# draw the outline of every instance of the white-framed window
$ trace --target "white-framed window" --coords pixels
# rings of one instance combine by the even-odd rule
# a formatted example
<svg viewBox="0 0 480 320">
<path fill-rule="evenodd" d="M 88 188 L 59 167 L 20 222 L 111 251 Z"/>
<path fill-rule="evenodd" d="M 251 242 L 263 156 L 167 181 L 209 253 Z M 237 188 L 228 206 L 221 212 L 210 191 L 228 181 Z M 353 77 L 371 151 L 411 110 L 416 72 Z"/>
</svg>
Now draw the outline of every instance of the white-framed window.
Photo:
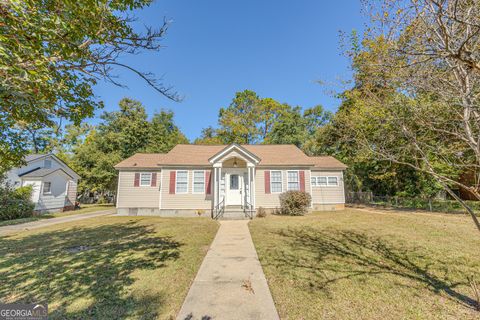
<svg viewBox="0 0 480 320">
<path fill-rule="evenodd" d="M 197 170 L 199 171 L 193 171 L 193 193 L 205 193 L 205 171 L 201 170 Z"/>
<path fill-rule="evenodd" d="M 318 176 L 317 179 L 317 186 L 322 187 L 327 186 L 327 177 L 322 176 Z"/>
<path fill-rule="evenodd" d="M 316 186 L 317 186 L 316 180 L 317 181 L 316 177 L 313 177 L 312 175 L 311 180 L 311 186 L 315 187 Z"/>
<path fill-rule="evenodd" d="M 140 186 L 151 186 L 152 173 L 147 173 L 143 172 L 141 173 L 140 174 Z"/>
<path fill-rule="evenodd" d="M 338 177 L 332 176 L 330 177 L 328 177 L 328 186 L 338 186 Z"/>
<path fill-rule="evenodd" d="M 52 162 L 51 164 L 51 160 L 47 159 L 45 159 L 44 162 L 44 168 L 51 168 Z"/>
<path fill-rule="evenodd" d="M 43 185 L 43 194 L 46 195 L 51 194 L 51 182 L 44 182 Z"/>
<path fill-rule="evenodd" d="M 176 193 L 188 193 L 188 171 L 186 170 L 180 170 L 176 171 Z"/>
<path fill-rule="evenodd" d="M 334 176 L 319 176 L 315 177 L 312 177 L 312 186 L 321 187 L 329 187 L 338 186 L 338 177 Z M 314 185 L 314 180 L 316 180 L 315 183 Z"/>
<path fill-rule="evenodd" d="M 287 182 L 288 182 L 287 186 L 287 190 L 300 190 L 299 177 L 299 172 L 297 171 L 288 171 L 287 174 Z"/>
<path fill-rule="evenodd" d="M 278 170 L 274 170 L 276 171 L 270 171 L 270 185 L 271 193 L 280 193 L 283 191 L 282 180 L 282 171 Z"/>
</svg>

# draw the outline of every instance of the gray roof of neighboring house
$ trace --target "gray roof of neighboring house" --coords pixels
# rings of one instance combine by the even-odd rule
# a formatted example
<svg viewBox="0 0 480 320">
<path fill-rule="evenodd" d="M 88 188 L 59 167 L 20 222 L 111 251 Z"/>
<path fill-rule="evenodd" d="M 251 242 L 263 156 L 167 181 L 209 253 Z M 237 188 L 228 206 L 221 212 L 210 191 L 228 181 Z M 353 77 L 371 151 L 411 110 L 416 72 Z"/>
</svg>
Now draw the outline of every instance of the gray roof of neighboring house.
<svg viewBox="0 0 480 320">
<path fill-rule="evenodd" d="M 25 178 L 29 177 L 30 178 L 35 178 L 44 177 L 48 175 L 57 171 L 61 171 L 68 175 L 68 176 L 72 176 L 65 171 L 59 168 L 55 169 L 39 168 L 35 168 L 37 169 L 34 169 L 19 175 L 20 177 Z"/>
<path fill-rule="evenodd" d="M 60 163 L 73 172 L 73 173 L 76 177 L 72 176 L 72 174 L 70 174 L 65 170 L 62 169 L 65 173 L 73 178 L 75 178 L 79 179 L 80 177 L 77 173 L 64 162 L 53 154 L 54 153 L 48 153 L 44 154 L 32 154 L 26 155 L 24 159 L 27 163 L 30 162 L 47 157 L 49 157 L 48 156 L 53 158 Z M 31 177 L 41 177 L 49 174 L 54 171 L 52 171 L 43 175 L 25 175 L 41 168 L 38 168 L 31 170 L 20 175 L 18 176 Z M 54 169 L 44 169 L 47 170 L 56 170 Z M 42 173 L 37 173 L 40 174 Z"/>
<path fill-rule="evenodd" d="M 30 154 L 25 157 L 25 161 L 28 162 L 41 158 L 47 155 L 48 154 Z"/>
</svg>

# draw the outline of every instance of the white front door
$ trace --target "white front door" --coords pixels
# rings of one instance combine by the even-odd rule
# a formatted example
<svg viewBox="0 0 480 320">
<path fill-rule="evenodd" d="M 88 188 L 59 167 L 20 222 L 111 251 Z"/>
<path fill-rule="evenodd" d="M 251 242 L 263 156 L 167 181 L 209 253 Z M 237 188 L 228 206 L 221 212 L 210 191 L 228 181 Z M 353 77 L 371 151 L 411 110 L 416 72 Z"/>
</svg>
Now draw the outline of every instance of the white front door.
<svg viewBox="0 0 480 320">
<path fill-rule="evenodd" d="M 243 173 L 239 172 L 231 172 L 226 174 L 226 194 L 227 192 L 226 201 L 226 205 L 242 205 L 243 182 Z"/>
</svg>

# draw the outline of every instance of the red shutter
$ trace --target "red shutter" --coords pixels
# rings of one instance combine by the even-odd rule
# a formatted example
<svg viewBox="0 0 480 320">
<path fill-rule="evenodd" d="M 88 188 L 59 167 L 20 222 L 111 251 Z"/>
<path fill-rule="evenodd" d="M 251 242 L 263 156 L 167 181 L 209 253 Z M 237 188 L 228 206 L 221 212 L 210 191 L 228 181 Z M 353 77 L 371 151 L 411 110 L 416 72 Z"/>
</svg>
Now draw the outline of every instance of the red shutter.
<svg viewBox="0 0 480 320">
<path fill-rule="evenodd" d="M 134 180 L 134 187 L 139 187 L 140 177 L 140 173 L 135 173 Z"/>
<path fill-rule="evenodd" d="M 175 194 L 176 177 L 176 173 L 175 171 L 171 171 L 170 174 L 170 179 L 169 190 L 169 194 Z"/>
<path fill-rule="evenodd" d="M 305 171 L 301 170 L 303 171 L 299 171 L 300 185 L 300 191 L 305 191 Z"/>
<path fill-rule="evenodd" d="M 210 170 L 206 170 L 205 173 L 206 189 L 206 194 L 211 194 L 211 178 L 212 172 Z"/>
<path fill-rule="evenodd" d="M 265 171 L 265 192 L 266 194 L 270 194 L 271 193 L 270 188 L 270 171 L 266 170 L 268 171 Z"/>
<path fill-rule="evenodd" d="M 156 187 L 157 177 L 157 173 L 155 172 L 153 172 L 151 176 L 151 185 L 152 187 Z"/>
</svg>

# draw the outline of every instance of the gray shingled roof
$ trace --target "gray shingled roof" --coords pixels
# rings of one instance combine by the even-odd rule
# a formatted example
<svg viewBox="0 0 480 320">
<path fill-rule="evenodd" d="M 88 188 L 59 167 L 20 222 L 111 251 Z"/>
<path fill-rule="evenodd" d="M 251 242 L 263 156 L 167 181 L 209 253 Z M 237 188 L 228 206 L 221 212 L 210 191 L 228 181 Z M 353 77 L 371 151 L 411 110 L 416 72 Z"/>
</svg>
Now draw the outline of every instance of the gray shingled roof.
<svg viewBox="0 0 480 320">
<path fill-rule="evenodd" d="M 54 172 L 59 171 L 59 170 L 64 172 L 65 173 L 70 176 L 68 173 L 61 169 L 52 169 L 42 168 L 38 168 L 22 174 L 18 175 L 23 178 L 30 177 L 28 178 L 39 177 L 44 177 Z"/>
<path fill-rule="evenodd" d="M 25 159 L 26 162 L 29 162 L 43 157 L 47 155 L 45 154 L 30 154 L 26 156 Z"/>
</svg>

